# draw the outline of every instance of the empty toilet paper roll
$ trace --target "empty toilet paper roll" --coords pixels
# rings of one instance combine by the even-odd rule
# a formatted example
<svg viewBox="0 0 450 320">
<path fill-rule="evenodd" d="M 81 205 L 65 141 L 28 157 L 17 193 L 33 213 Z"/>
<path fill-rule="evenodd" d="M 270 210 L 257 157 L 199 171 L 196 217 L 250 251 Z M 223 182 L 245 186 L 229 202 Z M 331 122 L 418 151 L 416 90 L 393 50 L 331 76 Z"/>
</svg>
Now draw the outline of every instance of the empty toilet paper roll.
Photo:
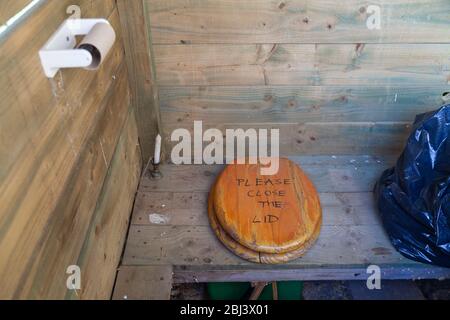
<svg viewBox="0 0 450 320">
<path fill-rule="evenodd" d="M 82 49 L 89 51 L 92 56 L 92 63 L 85 69 L 92 70 L 96 70 L 102 63 L 115 42 L 115 32 L 111 25 L 107 23 L 97 23 L 87 35 L 83 39 L 77 48 Z"/>
</svg>

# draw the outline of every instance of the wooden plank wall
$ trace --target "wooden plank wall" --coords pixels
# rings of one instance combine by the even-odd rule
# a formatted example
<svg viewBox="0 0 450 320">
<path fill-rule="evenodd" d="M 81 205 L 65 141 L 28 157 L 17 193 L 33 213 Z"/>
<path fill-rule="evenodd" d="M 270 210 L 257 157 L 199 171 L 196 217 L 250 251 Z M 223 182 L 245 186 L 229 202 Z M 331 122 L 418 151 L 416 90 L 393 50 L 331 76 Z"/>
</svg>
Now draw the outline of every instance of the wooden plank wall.
<svg viewBox="0 0 450 320">
<path fill-rule="evenodd" d="M 117 0 L 120 18 L 122 24 L 124 44 L 126 53 L 125 57 L 127 62 L 131 93 L 132 103 L 136 111 L 137 121 L 141 146 L 143 160 L 146 164 L 153 154 L 155 137 L 161 130 L 160 126 L 159 103 L 158 92 L 155 79 L 155 73 L 150 42 L 150 31 L 146 28 L 147 24 L 143 1 L 141 0 Z"/>
<path fill-rule="evenodd" d="M 60 0 L 45 2 L 13 31 L 0 45 L 0 191 L 0 298 L 38 299 L 89 298 L 110 298 L 123 243 L 142 164 L 134 115 L 131 103 L 127 68 L 124 58 L 121 27 L 115 0 Z M 67 16 L 66 9 L 69 5 L 80 5 L 82 17 L 108 18 L 117 33 L 117 40 L 105 62 L 97 72 L 91 72 L 79 69 L 64 69 L 53 79 L 46 79 L 37 52 Z M 80 265 L 82 290 L 76 293 L 66 290 L 67 268 L 71 265 Z"/>
<path fill-rule="evenodd" d="M 173 129 L 182 127 L 192 129 L 192 120 L 203 120 L 204 126 L 223 127 L 282 127 L 282 154 L 310 154 L 393 153 L 401 149 L 415 114 L 438 108 L 443 102 L 442 95 L 450 90 L 450 30 L 447 25 L 450 18 L 450 2 L 446 0 L 379 0 L 370 2 L 359 0 L 334 1 L 330 0 L 145 0 L 151 32 L 160 100 L 162 122 L 167 140 Z M 370 30 L 365 23 L 372 14 L 368 5 L 378 5 L 381 9 L 381 29 Z"/>
</svg>

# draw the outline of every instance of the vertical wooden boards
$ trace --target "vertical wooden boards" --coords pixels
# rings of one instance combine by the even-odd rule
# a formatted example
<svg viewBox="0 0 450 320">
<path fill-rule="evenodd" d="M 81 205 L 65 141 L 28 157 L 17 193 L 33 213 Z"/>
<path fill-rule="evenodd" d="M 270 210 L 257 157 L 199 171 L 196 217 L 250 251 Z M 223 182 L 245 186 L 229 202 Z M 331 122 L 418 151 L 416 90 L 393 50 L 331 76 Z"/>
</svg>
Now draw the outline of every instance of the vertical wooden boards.
<svg viewBox="0 0 450 320">
<path fill-rule="evenodd" d="M 89 0 L 46 1 L 10 33 L 0 45 L 0 89 L 2 97 L 0 105 L 0 199 L 2 205 L 0 215 L 0 298 L 63 299 L 66 293 L 66 270 L 69 265 L 76 265 L 91 222 L 108 170 L 130 107 L 129 86 L 124 56 L 119 16 L 114 0 L 93 2 Z M 69 5 L 79 5 L 84 18 L 108 18 L 117 34 L 116 42 L 102 66 L 95 72 L 78 69 L 65 69 L 58 73 L 54 79 L 46 79 L 38 57 L 38 51 L 60 24 L 68 17 L 66 10 Z M 116 200 L 125 203 L 132 200 L 134 193 L 125 192 Z M 106 256 L 117 256 L 111 246 L 104 248 Z M 104 261 L 114 266 L 116 262 L 111 259 Z M 125 204 L 117 207 L 125 210 Z M 113 277 L 110 272 L 105 274 Z"/>
<path fill-rule="evenodd" d="M 141 158 L 135 116 L 131 112 L 124 127 L 119 141 L 100 195 L 97 202 L 97 206 L 93 215 L 84 244 L 77 262 L 82 272 L 82 286 L 80 292 L 69 291 L 68 296 L 73 299 L 110 299 L 127 232 L 129 218 L 133 203 L 135 193 L 139 182 L 141 165 Z"/>
<path fill-rule="evenodd" d="M 143 267 L 123 266 L 119 270 L 113 298 L 115 300 L 169 300 L 172 287 L 172 266 L 147 266 Z"/>
<path fill-rule="evenodd" d="M 381 29 L 370 30 L 366 25 L 368 19 L 374 13 L 368 10 L 371 3 L 361 0 L 334 1 L 330 0 L 295 0 L 291 1 L 279 0 L 262 1 L 258 0 L 147 0 L 154 44 L 207 43 L 363 43 L 414 43 L 437 43 L 449 39 L 450 33 L 447 23 L 450 18 L 450 3 L 445 0 L 419 0 L 412 2 L 408 0 L 381 0 L 374 3 L 381 8 Z"/>
<path fill-rule="evenodd" d="M 155 72 L 152 60 L 152 56 L 150 38 L 150 32 L 147 27 L 147 18 L 144 13 L 144 8 L 142 0 L 127 1 L 125 0 L 118 0 L 117 3 L 123 31 L 124 42 L 132 96 L 132 103 L 135 108 L 143 159 L 146 164 L 151 157 L 154 147 L 154 137 L 159 133 L 159 107 L 158 94 L 154 77 Z"/>
</svg>

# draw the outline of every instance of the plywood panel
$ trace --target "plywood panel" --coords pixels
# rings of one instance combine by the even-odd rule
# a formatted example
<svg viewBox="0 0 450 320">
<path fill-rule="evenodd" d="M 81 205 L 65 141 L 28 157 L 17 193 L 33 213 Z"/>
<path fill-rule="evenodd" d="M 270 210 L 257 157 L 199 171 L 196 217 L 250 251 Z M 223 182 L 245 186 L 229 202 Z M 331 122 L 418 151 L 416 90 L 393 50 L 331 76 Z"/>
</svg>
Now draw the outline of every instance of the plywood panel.
<svg viewBox="0 0 450 320">
<path fill-rule="evenodd" d="M 320 44 L 256 44 L 228 45 L 168 45 L 154 46 L 158 85 L 162 86 L 171 85 L 303 85 L 331 85 L 384 86 L 399 85 L 406 86 L 422 84 L 447 85 L 450 80 L 449 44 L 434 45 L 428 44 Z"/>
<path fill-rule="evenodd" d="M 374 3 L 381 8 L 381 29 L 370 30 L 366 24 L 371 14 L 367 9 L 371 3 L 361 0 L 334 1 L 330 0 L 272 0 L 268 1 L 250 0 L 246 1 L 236 0 L 145 0 L 148 4 L 148 13 L 155 43 L 169 43 L 174 44 L 189 43 L 337 43 L 420 42 L 434 43 L 448 41 L 450 34 L 447 25 L 450 15 L 450 3 L 445 0 L 420 0 L 412 2 L 405 0 L 381 0 Z"/>
<path fill-rule="evenodd" d="M 160 88 L 161 114 L 163 123 L 179 123 L 180 127 L 190 125 L 195 120 L 201 120 L 208 124 L 233 123 L 245 121 L 249 123 L 274 122 L 331 122 L 342 121 L 346 122 L 361 121 L 413 121 L 416 114 L 432 110 L 443 103 L 442 94 L 450 88 L 446 85 L 432 86 L 425 85 L 421 86 L 405 87 L 400 85 L 380 86 L 243 86 L 173 86 Z"/>
<path fill-rule="evenodd" d="M 84 244 L 77 262 L 82 271 L 82 286 L 80 291 L 75 294 L 73 290 L 67 294 L 73 299 L 109 299 L 111 296 L 117 269 L 121 256 L 127 232 L 134 197 L 140 177 L 141 159 L 136 123 L 134 114 L 130 113 L 126 124 L 123 130 L 119 141 L 100 195 L 97 202 L 97 206 L 91 220 Z"/>
</svg>

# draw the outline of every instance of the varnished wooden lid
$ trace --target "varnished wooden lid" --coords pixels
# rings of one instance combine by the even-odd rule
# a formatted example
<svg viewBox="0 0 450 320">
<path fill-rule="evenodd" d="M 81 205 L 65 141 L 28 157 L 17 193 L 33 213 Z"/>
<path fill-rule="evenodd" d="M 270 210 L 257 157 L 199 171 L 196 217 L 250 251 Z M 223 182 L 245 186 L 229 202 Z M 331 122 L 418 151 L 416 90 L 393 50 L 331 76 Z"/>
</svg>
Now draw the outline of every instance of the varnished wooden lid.
<svg viewBox="0 0 450 320">
<path fill-rule="evenodd" d="M 302 256 L 313 243 L 314 243 L 318 236 L 320 231 L 320 225 L 318 225 L 317 229 L 308 242 L 305 242 L 303 246 L 292 251 L 284 253 L 263 253 L 252 250 L 240 244 L 227 234 L 220 225 L 217 219 L 214 208 L 214 187 L 210 192 L 208 203 L 208 215 L 211 227 L 220 241 L 231 251 L 238 256 L 246 260 L 257 263 L 268 264 L 276 264 L 285 263 L 298 258 Z"/>
<path fill-rule="evenodd" d="M 297 164 L 285 158 L 279 158 L 279 173 L 269 176 L 261 176 L 259 164 L 229 164 L 220 175 L 216 182 L 213 201 L 215 214 L 221 228 L 240 245 L 257 252 L 275 254 L 290 252 L 302 248 L 314 238 L 320 228 L 321 222 L 321 209 L 318 194 L 312 183 Z"/>
</svg>

